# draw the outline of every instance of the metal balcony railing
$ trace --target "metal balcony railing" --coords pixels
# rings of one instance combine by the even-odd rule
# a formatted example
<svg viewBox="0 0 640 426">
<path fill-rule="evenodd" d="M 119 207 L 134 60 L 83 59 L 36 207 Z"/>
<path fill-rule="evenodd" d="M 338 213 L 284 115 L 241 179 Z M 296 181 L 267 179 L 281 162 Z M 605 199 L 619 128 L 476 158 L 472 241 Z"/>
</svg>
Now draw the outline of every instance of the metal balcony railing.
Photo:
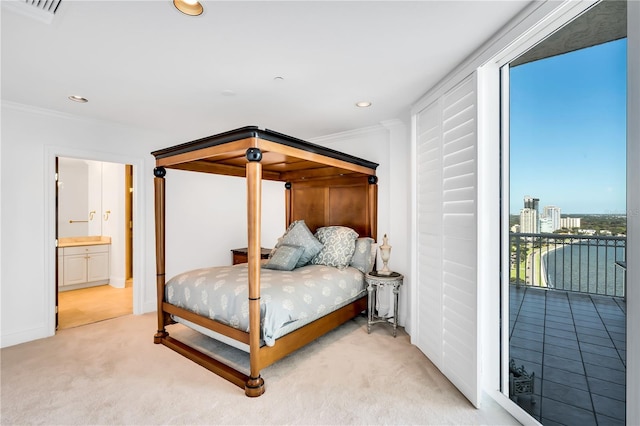
<svg viewBox="0 0 640 426">
<path fill-rule="evenodd" d="M 510 281 L 517 285 L 535 286 L 568 291 L 625 297 L 626 291 L 626 236 L 600 236 L 552 234 L 510 233 Z"/>
</svg>

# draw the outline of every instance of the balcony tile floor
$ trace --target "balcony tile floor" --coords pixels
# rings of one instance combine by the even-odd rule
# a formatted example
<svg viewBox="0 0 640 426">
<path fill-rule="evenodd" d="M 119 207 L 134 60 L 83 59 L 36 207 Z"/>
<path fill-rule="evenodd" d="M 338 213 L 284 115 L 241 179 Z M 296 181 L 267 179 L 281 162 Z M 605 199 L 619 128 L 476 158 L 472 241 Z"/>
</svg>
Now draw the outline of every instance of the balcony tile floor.
<svg viewBox="0 0 640 426">
<path fill-rule="evenodd" d="M 533 287 L 519 287 L 511 285 L 510 290 L 510 358 L 514 360 L 517 367 L 523 366 L 528 374 L 534 373 L 534 396 L 517 396 L 517 403 L 544 425 L 612 425 L 625 425 L 626 327 L 626 304 L 623 298 L 542 289 Z"/>
</svg>

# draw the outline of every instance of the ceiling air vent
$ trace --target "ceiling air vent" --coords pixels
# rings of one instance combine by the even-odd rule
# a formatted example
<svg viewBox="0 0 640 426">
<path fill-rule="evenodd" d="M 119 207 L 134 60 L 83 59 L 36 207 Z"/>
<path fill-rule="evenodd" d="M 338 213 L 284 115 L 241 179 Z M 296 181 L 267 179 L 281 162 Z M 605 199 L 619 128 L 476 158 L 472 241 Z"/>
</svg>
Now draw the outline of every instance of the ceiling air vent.
<svg viewBox="0 0 640 426">
<path fill-rule="evenodd" d="M 55 14 L 59 7 L 62 0 L 2 0 L 2 6 L 21 14 L 48 24 L 52 22 Z"/>
</svg>

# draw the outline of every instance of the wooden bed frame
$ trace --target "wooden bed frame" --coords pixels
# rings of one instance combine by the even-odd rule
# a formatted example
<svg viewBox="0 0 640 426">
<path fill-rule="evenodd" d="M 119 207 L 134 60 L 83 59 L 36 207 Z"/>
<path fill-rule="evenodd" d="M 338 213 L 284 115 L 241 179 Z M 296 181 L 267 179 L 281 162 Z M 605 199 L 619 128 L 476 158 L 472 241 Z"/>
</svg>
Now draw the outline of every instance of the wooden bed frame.
<svg viewBox="0 0 640 426">
<path fill-rule="evenodd" d="M 260 370 L 363 312 L 367 306 L 366 294 L 357 300 L 278 339 L 273 347 L 260 345 L 260 313 L 261 207 L 262 179 L 285 182 L 286 227 L 295 220 L 304 219 L 311 232 L 322 226 L 341 225 L 353 228 L 362 237 L 377 238 L 377 180 L 375 173 L 378 164 L 272 131 L 249 126 L 161 150 L 152 152 L 156 159 L 154 172 L 155 202 L 158 330 L 154 337 L 154 343 L 163 344 L 244 389 L 247 396 L 259 397 L 265 389 Z M 242 177 L 246 177 L 247 189 L 249 298 L 249 332 L 244 332 L 170 304 L 165 301 L 165 169 L 177 169 Z M 243 343 L 249 345 L 250 369 L 249 376 L 205 354 L 170 336 L 165 326 L 173 323 L 172 314 Z"/>
</svg>

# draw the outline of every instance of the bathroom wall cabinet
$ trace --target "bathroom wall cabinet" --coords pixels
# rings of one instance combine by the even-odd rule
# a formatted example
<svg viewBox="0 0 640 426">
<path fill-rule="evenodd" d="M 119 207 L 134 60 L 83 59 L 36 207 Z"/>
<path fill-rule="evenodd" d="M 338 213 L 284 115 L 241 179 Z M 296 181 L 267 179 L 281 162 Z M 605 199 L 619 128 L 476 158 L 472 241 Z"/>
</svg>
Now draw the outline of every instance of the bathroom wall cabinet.
<svg viewBox="0 0 640 426">
<path fill-rule="evenodd" d="M 59 249 L 58 260 L 58 272 L 59 276 L 58 283 L 60 291 L 70 290 L 104 284 L 108 284 L 110 271 L 109 265 L 110 259 L 110 255 L 109 251 L 110 245 L 106 244 L 68 247 L 63 247 Z"/>
</svg>

